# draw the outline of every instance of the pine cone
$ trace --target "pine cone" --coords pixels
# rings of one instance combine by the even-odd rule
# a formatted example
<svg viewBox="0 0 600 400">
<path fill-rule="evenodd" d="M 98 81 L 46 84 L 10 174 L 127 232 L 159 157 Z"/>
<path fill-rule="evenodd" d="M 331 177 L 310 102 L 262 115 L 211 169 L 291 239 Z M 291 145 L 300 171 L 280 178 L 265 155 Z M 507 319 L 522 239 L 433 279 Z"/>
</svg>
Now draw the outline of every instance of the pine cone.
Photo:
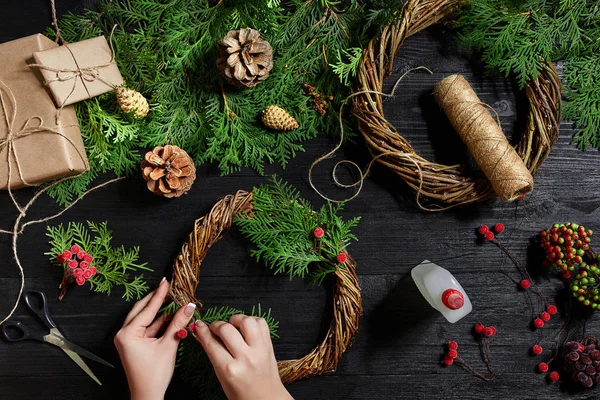
<svg viewBox="0 0 600 400">
<path fill-rule="evenodd" d="M 182 149 L 176 146 L 167 145 L 157 147 L 152 151 L 146 153 L 145 158 L 141 165 L 144 179 L 147 183 L 148 189 L 154 193 L 169 198 L 178 197 L 182 195 L 190 189 L 196 177 L 196 171 L 194 163 L 191 157 Z"/>
<path fill-rule="evenodd" d="M 262 120 L 265 125 L 270 128 L 275 130 L 288 131 L 296 129 L 299 127 L 297 120 L 286 111 L 278 106 L 269 106 L 263 111 L 262 116 Z"/>
<path fill-rule="evenodd" d="M 250 88 L 256 85 L 267 78 L 273 66 L 273 53 L 271 45 L 261 37 L 259 32 L 251 28 L 229 31 L 226 36 L 218 43 L 218 51 L 217 66 L 221 74 L 226 81 L 234 86 Z"/>
<path fill-rule="evenodd" d="M 148 103 L 146 99 L 143 95 L 136 91 L 132 89 L 127 88 L 123 86 L 119 86 L 116 90 L 117 103 L 119 104 L 124 112 L 128 114 L 135 111 L 134 118 L 141 118 L 146 117 L 149 111 L 149 107 Z"/>
</svg>

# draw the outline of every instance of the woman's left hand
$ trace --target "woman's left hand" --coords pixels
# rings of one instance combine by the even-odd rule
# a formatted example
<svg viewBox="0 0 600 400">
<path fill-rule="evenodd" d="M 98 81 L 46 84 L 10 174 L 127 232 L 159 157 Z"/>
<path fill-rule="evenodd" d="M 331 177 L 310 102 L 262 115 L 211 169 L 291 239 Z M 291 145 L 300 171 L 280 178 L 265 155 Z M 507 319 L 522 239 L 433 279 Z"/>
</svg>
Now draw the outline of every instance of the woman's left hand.
<svg viewBox="0 0 600 400">
<path fill-rule="evenodd" d="M 142 399 L 146 400 L 163 399 L 167 388 L 173 375 L 176 358 L 176 353 L 179 342 L 177 335 L 178 331 L 186 328 L 193 315 L 195 308 L 193 303 L 179 309 L 161 337 L 156 337 L 166 323 L 166 317 L 163 313 L 159 318 L 155 318 L 163 303 L 169 288 L 169 284 L 164 278 L 157 289 L 135 304 L 126 318 L 122 328 L 115 336 L 114 341 L 127 376 L 132 400 Z"/>
</svg>

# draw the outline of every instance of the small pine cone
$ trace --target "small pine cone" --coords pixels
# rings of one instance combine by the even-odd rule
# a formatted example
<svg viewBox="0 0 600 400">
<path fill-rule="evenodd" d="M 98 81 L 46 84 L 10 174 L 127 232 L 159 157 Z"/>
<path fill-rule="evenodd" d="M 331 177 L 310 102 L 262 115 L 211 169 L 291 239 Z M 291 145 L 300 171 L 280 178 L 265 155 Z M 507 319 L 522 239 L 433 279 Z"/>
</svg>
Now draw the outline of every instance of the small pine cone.
<svg viewBox="0 0 600 400">
<path fill-rule="evenodd" d="M 240 87 L 251 88 L 267 78 L 273 66 L 273 51 L 271 45 L 263 39 L 258 31 L 250 28 L 230 31 L 217 45 L 218 49 L 217 66 L 222 76 L 229 84 Z"/>
<path fill-rule="evenodd" d="M 142 118 L 148 115 L 149 109 L 149 105 L 146 98 L 140 93 L 132 89 L 127 88 L 123 86 L 119 86 L 116 90 L 117 103 L 118 103 L 124 112 L 128 114 L 134 112 L 134 118 Z"/>
<path fill-rule="evenodd" d="M 179 197 L 188 191 L 191 187 L 196 177 L 196 171 L 194 163 L 191 157 L 182 149 L 176 146 L 167 145 L 157 147 L 152 151 L 146 153 L 145 158 L 141 165 L 144 179 L 147 183 L 148 189 L 154 193 L 168 198 Z"/>
<path fill-rule="evenodd" d="M 262 120 L 265 125 L 270 128 L 275 130 L 288 131 L 296 129 L 299 127 L 297 120 L 286 111 L 278 106 L 269 106 L 263 111 L 262 116 Z"/>
</svg>

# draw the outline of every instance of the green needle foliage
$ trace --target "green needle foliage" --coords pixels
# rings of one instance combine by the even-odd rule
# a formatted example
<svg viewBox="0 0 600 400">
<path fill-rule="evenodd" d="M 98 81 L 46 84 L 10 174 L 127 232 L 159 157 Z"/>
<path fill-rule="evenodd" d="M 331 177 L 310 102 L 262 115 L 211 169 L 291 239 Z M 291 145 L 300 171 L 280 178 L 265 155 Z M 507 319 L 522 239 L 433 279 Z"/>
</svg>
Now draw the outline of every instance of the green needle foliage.
<svg viewBox="0 0 600 400">
<path fill-rule="evenodd" d="M 358 55 L 356 48 L 361 48 L 368 40 L 364 14 L 373 15 L 373 21 L 389 16 L 390 2 L 307 0 L 254 0 L 195 1 L 183 0 L 106 0 L 100 4 L 98 12 L 88 11 L 78 15 L 68 14 L 59 23 L 64 37 L 70 43 L 104 34 L 108 38 L 114 24 L 118 25 L 114 38 L 116 60 L 128 86 L 140 92 L 150 100 L 151 114 L 144 120 L 136 121 L 119 112 L 113 94 L 108 94 L 77 104 L 77 111 L 91 166 L 91 173 L 57 187 L 49 193 L 62 204 L 73 201 L 100 172 L 113 171 L 119 175 L 134 173 L 140 160 L 136 149 L 140 146 L 151 147 L 168 143 L 183 147 L 197 163 L 216 162 L 223 174 L 229 174 L 243 167 L 250 167 L 263 174 L 265 163 L 279 162 L 283 167 L 299 152 L 304 151 L 301 142 L 315 137 L 319 131 L 338 133 L 336 112 L 348 91 L 346 84 L 355 71 Z M 274 47 L 274 67 L 269 78 L 255 88 L 244 90 L 232 88 L 221 81 L 216 66 L 216 44 L 228 31 L 252 26 Z M 289 111 L 299 122 L 300 128 L 291 132 L 276 132 L 266 129 L 260 121 L 261 111 L 269 105 L 278 105 Z M 326 116 L 321 116 L 310 104 L 310 98 L 302 90 L 302 83 L 314 85 L 319 93 L 336 96 Z M 350 68 L 342 67 L 340 56 L 350 55 Z M 336 64 L 343 83 L 337 78 L 330 62 Z"/>
<path fill-rule="evenodd" d="M 188 335 L 188 337 L 180 342 L 178 350 L 177 362 L 176 367 L 183 380 L 189 382 L 198 390 L 200 399 L 213 400 L 224 400 L 226 397 L 217 378 L 212 365 L 202 347 L 199 343 L 192 335 Z M 204 311 L 202 315 L 198 312 L 195 312 L 194 319 L 203 321 L 208 325 L 216 321 L 227 321 L 234 315 L 245 313 L 241 310 L 229 307 L 213 307 Z M 257 307 L 253 307 L 250 315 L 264 318 L 267 322 L 273 339 L 278 338 L 277 329 L 279 324 L 271 315 L 270 310 L 264 312 L 259 304 Z M 162 312 L 172 316 L 177 310 L 177 304 L 173 302 L 163 308 Z"/>
<path fill-rule="evenodd" d="M 336 257 L 348 246 L 351 240 L 358 240 L 350 231 L 360 220 L 360 216 L 345 222 L 338 214 L 343 208 L 343 204 L 334 205 L 329 202 L 316 212 L 307 200 L 301 198 L 297 190 L 274 177 L 272 183 L 253 189 L 252 211 L 238 216 L 235 221 L 243 235 L 247 237 L 257 247 L 250 252 L 258 260 L 262 260 L 277 274 L 288 274 L 290 278 L 311 275 L 318 284 L 330 273 L 335 271 L 342 265 L 337 263 Z M 313 232 L 318 226 L 324 230 L 324 236 L 320 239 L 316 239 Z"/>
<path fill-rule="evenodd" d="M 90 265 L 97 269 L 97 274 L 89 278 L 90 290 L 110 295 L 114 286 L 123 286 L 124 292 L 122 297 L 129 301 L 140 298 L 148 290 L 148 286 L 144 280 L 143 275 L 136 275 L 142 270 L 154 272 L 146 267 L 146 263 L 138 264 L 139 247 L 126 250 L 123 246 L 117 247 L 112 247 L 112 233 L 107 227 L 107 222 L 99 223 L 88 221 L 86 226 L 81 223 L 69 222 L 66 227 L 61 224 L 54 227 L 48 225 L 46 234 L 50 239 L 50 251 L 46 252 L 51 262 L 63 268 L 68 268 L 62 263 L 57 262 L 58 255 L 69 249 L 75 244 L 94 258 Z"/>
<path fill-rule="evenodd" d="M 528 82 L 537 79 L 543 63 L 549 61 L 565 61 L 565 94 L 564 117 L 575 121 L 576 126 L 579 130 L 572 141 L 582 150 L 590 146 L 600 149 L 600 119 L 597 114 L 600 107 L 600 85 L 598 77 L 600 58 L 600 3 L 595 0 L 471 0 L 469 6 L 458 11 L 459 17 L 457 25 L 460 29 L 462 42 L 481 50 L 483 59 L 489 68 L 497 70 L 506 75 L 513 75 L 522 88 Z"/>
</svg>

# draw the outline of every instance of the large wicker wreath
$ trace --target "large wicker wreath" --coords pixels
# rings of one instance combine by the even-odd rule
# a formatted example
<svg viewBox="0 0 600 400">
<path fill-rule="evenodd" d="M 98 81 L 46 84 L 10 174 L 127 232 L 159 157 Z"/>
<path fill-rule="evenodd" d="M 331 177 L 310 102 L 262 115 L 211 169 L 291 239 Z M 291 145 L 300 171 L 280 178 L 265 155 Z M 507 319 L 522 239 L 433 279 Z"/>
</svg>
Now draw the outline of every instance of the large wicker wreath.
<svg viewBox="0 0 600 400">
<path fill-rule="evenodd" d="M 407 38 L 426 28 L 447 18 L 455 8 L 464 4 L 464 0 L 409 0 L 404 4 L 399 21 L 384 28 L 379 36 L 371 41 L 365 50 L 357 75 L 358 85 L 354 87 L 353 113 L 358 121 L 359 130 L 364 137 L 371 153 L 379 163 L 388 167 L 397 174 L 411 187 L 418 192 L 418 198 L 424 198 L 446 207 L 466 204 L 494 197 L 494 190 L 485 176 L 475 178 L 465 175 L 462 165 L 445 165 L 431 162 L 418 155 L 410 144 L 385 118 L 381 94 L 385 78 L 392 74 L 394 57 Z M 526 83 L 526 94 L 529 104 L 528 121 L 520 142 L 516 146 L 516 150 L 532 174 L 536 173 L 548 155 L 558 136 L 561 117 L 561 84 L 557 73 L 552 63 L 546 63 L 537 80 Z"/>
<path fill-rule="evenodd" d="M 362 299 L 359 286 L 355 262 L 348 253 L 344 268 L 338 268 L 333 274 L 335 278 L 335 286 L 333 290 L 333 318 L 323 341 L 307 355 L 299 359 L 279 361 L 278 365 L 282 381 L 286 383 L 313 376 L 334 372 L 345 351 L 351 344 L 359 324 L 359 319 L 362 314 Z M 223 234 L 230 229 L 237 214 L 251 211 L 253 193 L 239 190 L 235 195 L 228 195 L 216 203 L 208 215 L 196 220 L 194 229 L 175 261 L 169 296 L 181 307 L 191 302 L 202 306 L 195 294 L 200 278 L 200 267 L 211 246 L 220 240 Z"/>
</svg>

